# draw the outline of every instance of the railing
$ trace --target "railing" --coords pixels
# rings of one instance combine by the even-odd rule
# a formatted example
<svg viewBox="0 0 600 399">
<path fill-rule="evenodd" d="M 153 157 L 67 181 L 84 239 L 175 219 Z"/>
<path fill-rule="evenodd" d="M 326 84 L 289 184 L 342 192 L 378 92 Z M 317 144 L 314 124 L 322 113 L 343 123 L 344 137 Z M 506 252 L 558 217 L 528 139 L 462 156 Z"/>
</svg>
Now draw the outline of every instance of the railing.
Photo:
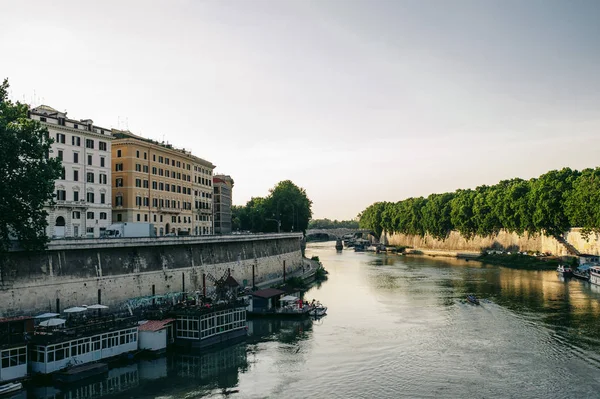
<svg viewBox="0 0 600 399">
<path fill-rule="evenodd" d="M 58 328 L 52 329 L 52 327 L 44 328 L 38 327 L 31 337 L 29 337 L 32 343 L 41 345 L 76 339 L 86 336 L 94 335 L 121 329 L 129 328 L 137 325 L 137 318 L 132 317 L 118 318 L 111 316 L 90 319 L 86 322 L 78 322 L 73 326 L 68 320 L 65 328 Z"/>
</svg>

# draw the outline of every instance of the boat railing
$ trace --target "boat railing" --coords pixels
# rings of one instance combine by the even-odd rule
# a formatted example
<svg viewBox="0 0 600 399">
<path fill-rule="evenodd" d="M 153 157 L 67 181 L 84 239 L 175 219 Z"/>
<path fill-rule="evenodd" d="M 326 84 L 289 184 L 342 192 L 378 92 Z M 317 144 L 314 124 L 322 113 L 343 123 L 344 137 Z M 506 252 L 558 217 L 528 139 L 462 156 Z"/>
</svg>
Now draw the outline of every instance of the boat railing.
<svg viewBox="0 0 600 399">
<path fill-rule="evenodd" d="M 119 318 L 109 317 L 96 318 L 85 321 L 78 321 L 67 323 L 66 328 L 52 328 L 38 327 L 30 338 L 30 342 L 38 344 L 47 344 L 66 340 L 77 339 L 86 336 L 108 332 L 118 329 L 122 329 L 137 326 L 137 319 L 133 317 Z"/>
</svg>

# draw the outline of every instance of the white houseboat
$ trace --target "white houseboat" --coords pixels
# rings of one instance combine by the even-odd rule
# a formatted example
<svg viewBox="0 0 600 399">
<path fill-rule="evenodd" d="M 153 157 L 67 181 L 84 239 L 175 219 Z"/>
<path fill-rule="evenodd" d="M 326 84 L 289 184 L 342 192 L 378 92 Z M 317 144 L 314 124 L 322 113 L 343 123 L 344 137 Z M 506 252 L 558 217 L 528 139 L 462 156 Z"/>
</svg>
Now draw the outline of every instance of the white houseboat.
<svg viewBox="0 0 600 399">
<path fill-rule="evenodd" d="M 174 312 L 175 324 L 175 344 L 181 347 L 202 348 L 222 343 L 236 338 L 245 337 L 247 334 L 246 319 L 246 309 L 243 303 L 236 304 L 230 304 L 207 307 L 199 306 L 195 308 L 182 309 L 178 311 Z"/>
<path fill-rule="evenodd" d="M 138 349 L 138 326 L 130 321 L 116 321 L 108 323 L 100 323 L 46 333 L 36 333 L 32 338 L 29 351 L 29 360 L 31 373 L 49 374 L 72 366 L 84 364 L 115 357 Z"/>
<path fill-rule="evenodd" d="M 591 284 L 598 285 L 600 286 L 600 266 L 593 266 L 589 268 L 589 280 Z"/>
<path fill-rule="evenodd" d="M 27 376 L 28 372 L 27 344 L 25 337 L 27 331 L 33 330 L 33 319 L 30 317 L 15 317 L 11 318 L 4 318 L 0 319 L 0 382 L 11 381 L 21 379 Z"/>
</svg>

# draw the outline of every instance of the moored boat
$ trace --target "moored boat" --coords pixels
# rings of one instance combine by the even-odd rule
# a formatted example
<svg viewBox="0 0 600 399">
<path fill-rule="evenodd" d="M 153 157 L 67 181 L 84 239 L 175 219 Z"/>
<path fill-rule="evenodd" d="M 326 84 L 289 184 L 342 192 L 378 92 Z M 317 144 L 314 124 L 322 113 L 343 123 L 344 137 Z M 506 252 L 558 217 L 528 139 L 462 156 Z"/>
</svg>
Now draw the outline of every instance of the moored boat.
<svg viewBox="0 0 600 399">
<path fill-rule="evenodd" d="M 479 299 L 474 295 L 467 295 L 466 300 L 470 303 L 477 305 L 481 304 L 480 303 Z"/>
<path fill-rule="evenodd" d="M 600 266 L 593 266 L 589 268 L 590 275 L 589 279 L 590 283 L 596 285 L 600 285 Z"/>
<path fill-rule="evenodd" d="M 82 380 L 96 375 L 108 372 L 108 364 L 104 363 L 89 363 L 85 364 L 76 366 L 65 369 L 54 374 L 53 377 L 54 381 L 61 383 L 69 383 Z"/>
<path fill-rule="evenodd" d="M 589 265 L 582 265 L 577 268 L 572 270 L 572 276 L 584 280 L 589 281 L 590 276 L 590 272 L 589 270 L 591 266 Z"/>
<path fill-rule="evenodd" d="M 557 273 L 565 277 L 569 277 L 573 274 L 571 269 L 569 266 L 563 265 L 559 265 L 557 268 Z"/>
<path fill-rule="evenodd" d="M 20 391 L 23 387 L 22 383 L 8 383 L 10 384 L 1 385 L 0 388 L 0 395 L 8 395 L 6 394 L 14 393 Z"/>
<path fill-rule="evenodd" d="M 320 317 L 326 315 L 327 311 L 327 307 L 323 305 L 319 302 L 315 303 L 317 304 L 312 305 L 312 309 L 309 312 L 311 316 L 316 317 Z"/>
</svg>

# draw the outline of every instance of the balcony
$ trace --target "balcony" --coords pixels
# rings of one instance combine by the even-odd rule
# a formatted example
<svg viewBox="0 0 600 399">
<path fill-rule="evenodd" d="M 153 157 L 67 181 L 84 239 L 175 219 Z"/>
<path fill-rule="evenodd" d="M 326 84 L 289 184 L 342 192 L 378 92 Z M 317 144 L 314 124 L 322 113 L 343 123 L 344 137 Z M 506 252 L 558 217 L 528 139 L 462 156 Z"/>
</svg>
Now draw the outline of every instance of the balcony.
<svg viewBox="0 0 600 399">
<path fill-rule="evenodd" d="M 81 208 L 85 209 L 89 207 L 89 204 L 84 200 L 75 201 L 69 200 L 55 200 L 55 206 L 58 207 L 77 208 Z"/>
<path fill-rule="evenodd" d="M 158 207 L 158 212 L 164 213 L 177 214 L 181 213 L 183 211 L 180 209 L 174 208 Z"/>
</svg>

